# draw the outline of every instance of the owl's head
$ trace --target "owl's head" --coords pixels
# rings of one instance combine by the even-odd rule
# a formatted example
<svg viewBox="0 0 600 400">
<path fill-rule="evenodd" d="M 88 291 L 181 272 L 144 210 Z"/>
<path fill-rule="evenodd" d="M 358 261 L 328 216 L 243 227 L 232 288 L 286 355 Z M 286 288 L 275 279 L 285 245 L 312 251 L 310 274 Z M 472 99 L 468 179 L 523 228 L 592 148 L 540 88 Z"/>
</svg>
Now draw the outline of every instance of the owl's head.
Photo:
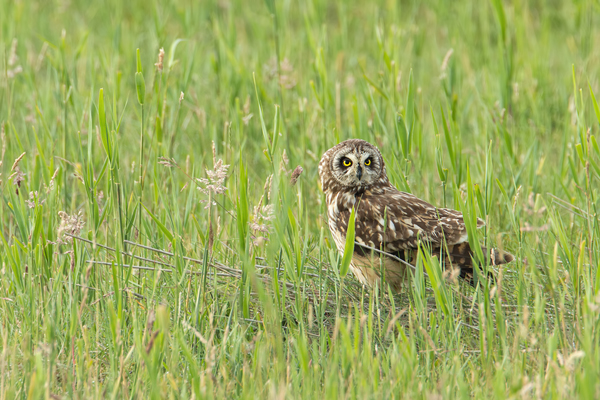
<svg viewBox="0 0 600 400">
<path fill-rule="evenodd" d="M 374 185 L 385 185 L 389 184 L 386 173 L 383 159 L 379 150 L 371 144 L 363 140 L 357 139 L 351 139 L 340 143 L 324 153 L 319 165 L 319 173 L 323 191 L 326 192 L 333 191 L 364 190 L 368 189 Z"/>
</svg>

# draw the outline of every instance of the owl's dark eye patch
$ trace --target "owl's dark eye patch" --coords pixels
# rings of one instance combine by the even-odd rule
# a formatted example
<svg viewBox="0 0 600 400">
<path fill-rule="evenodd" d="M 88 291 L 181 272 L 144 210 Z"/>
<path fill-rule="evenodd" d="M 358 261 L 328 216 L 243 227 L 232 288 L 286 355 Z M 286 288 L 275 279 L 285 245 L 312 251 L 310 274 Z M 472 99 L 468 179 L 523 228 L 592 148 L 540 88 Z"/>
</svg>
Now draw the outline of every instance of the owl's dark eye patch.
<svg viewBox="0 0 600 400">
<path fill-rule="evenodd" d="M 371 158 L 367 158 L 364 163 L 365 166 L 371 166 L 372 164 L 372 160 Z"/>
<path fill-rule="evenodd" d="M 347 168 L 351 166 L 352 165 L 352 161 L 350 159 L 346 157 L 342 157 L 340 161 L 340 165 L 345 168 Z"/>
</svg>

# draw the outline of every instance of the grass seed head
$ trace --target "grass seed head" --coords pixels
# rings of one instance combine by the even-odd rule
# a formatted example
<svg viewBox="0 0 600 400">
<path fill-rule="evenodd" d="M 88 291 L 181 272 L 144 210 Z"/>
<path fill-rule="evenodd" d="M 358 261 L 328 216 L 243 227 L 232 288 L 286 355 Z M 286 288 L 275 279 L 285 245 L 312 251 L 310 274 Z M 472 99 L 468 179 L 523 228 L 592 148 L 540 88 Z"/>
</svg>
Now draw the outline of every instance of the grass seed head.
<svg viewBox="0 0 600 400">
<path fill-rule="evenodd" d="M 21 184 L 25 179 L 25 175 L 20 169 L 18 166 L 14 167 L 13 165 L 14 172 L 10 175 L 8 179 L 11 180 L 12 178 L 13 185 L 17 186 L 16 192 L 18 195 Z"/>
<path fill-rule="evenodd" d="M 452 55 L 454 51 L 451 47 L 444 57 L 440 69 L 441 73 L 440 76 L 440 80 L 444 79 L 447 76 L 446 71 L 448 67 L 448 64 Z"/>
<path fill-rule="evenodd" d="M 163 63 L 165 52 L 164 53 L 164 48 L 160 48 L 158 56 L 158 61 L 155 65 L 158 71 L 162 73 L 163 69 Z"/>
<path fill-rule="evenodd" d="M 11 168 L 11 172 L 16 170 L 18 167 L 19 162 L 22 160 L 26 153 L 27 152 L 23 152 L 17 159 L 16 158 Z"/>
<path fill-rule="evenodd" d="M 280 171 L 286 174 L 286 175 L 290 173 L 291 171 L 287 169 L 289 162 L 290 162 L 285 149 L 283 149 L 281 162 L 280 163 Z"/>
<path fill-rule="evenodd" d="M 26 202 L 28 206 L 28 208 L 33 209 L 37 205 L 41 205 L 45 203 L 45 199 L 39 200 L 39 196 L 37 191 L 33 191 L 29 193 L 29 198 Z"/>
<path fill-rule="evenodd" d="M 66 233 L 73 235 L 79 235 L 80 231 L 85 225 L 83 218 L 82 210 L 75 214 L 69 216 L 65 211 L 59 211 L 58 215 L 61 220 L 61 222 L 57 230 L 57 242 L 60 244 L 71 243 L 73 239 L 71 236 L 67 236 Z"/>
<path fill-rule="evenodd" d="M 177 167 L 178 167 L 178 165 L 176 161 L 172 158 L 163 157 L 159 157 L 159 159 L 158 164 L 163 165 L 170 168 Z"/>
<path fill-rule="evenodd" d="M 199 184 L 198 188 L 202 193 L 209 194 L 209 193 L 216 194 L 223 194 L 227 191 L 227 187 L 223 185 L 227 175 L 229 165 L 223 164 L 223 159 L 216 159 L 216 149 L 213 141 L 212 151 L 213 149 L 213 170 L 206 169 L 207 178 L 198 178 L 196 179 Z"/>
<path fill-rule="evenodd" d="M 292 186 L 294 186 L 299 178 L 303 171 L 303 169 L 299 164 L 294 170 L 291 175 L 290 182 Z"/>
<path fill-rule="evenodd" d="M 243 123 L 247 126 L 249 123 L 249 122 L 253 116 L 253 115 L 254 114 L 250 113 L 246 115 L 242 118 Z"/>
<path fill-rule="evenodd" d="M 56 168 L 54 173 L 53 176 L 52 176 L 48 186 L 46 189 L 46 193 L 48 193 L 54 189 L 55 184 L 55 180 L 58 174 L 59 170 L 59 168 Z"/>
</svg>

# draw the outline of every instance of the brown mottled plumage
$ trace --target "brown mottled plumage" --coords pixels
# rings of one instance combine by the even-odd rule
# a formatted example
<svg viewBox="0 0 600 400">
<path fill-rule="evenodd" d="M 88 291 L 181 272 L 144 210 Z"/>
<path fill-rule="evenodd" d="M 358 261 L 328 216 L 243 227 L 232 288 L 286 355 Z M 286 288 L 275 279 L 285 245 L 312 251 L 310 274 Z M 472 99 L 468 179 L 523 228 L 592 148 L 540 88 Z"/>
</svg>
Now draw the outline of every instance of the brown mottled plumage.
<svg viewBox="0 0 600 400">
<path fill-rule="evenodd" d="M 356 206 L 355 231 L 355 241 L 359 244 L 378 249 L 412 263 L 419 242 L 430 248 L 433 254 L 438 256 L 442 253 L 446 262 L 460 269 L 460 276 L 472 282 L 473 272 L 472 251 L 467 240 L 467 234 L 462 214 L 458 211 L 445 208 L 437 208 L 411 194 L 399 191 L 389 182 L 382 156 L 377 148 L 364 140 L 352 139 L 338 144 L 324 153 L 319 165 L 319 173 L 328 208 L 328 224 L 338 250 L 343 253 L 345 244 L 347 227 L 352 208 Z M 367 248 L 356 245 L 350 269 L 362 283 L 372 286 L 381 278 L 381 267 L 379 255 Z M 383 267 L 386 281 L 398 292 L 407 274 L 406 265 L 390 257 L 383 256 Z M 494 250 L 490 252 L 482 247 L 483 254 L 492 258 L 491 262 L 496 265 L 513 261 L 512 255 Z M 484 226 L 484 222 L 478 218 L 478 227 Z"/>
</svg>

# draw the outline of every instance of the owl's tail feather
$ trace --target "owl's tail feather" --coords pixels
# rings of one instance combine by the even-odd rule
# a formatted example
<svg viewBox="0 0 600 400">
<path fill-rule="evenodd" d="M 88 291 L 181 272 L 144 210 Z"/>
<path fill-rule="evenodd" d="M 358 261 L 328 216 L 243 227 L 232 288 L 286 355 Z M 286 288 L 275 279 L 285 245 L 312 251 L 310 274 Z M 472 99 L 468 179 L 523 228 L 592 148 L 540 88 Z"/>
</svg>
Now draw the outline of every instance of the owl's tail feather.
<svg viewBox="0 0 600 400">
<path fill-rule="evenodd" d="M 469 282 L 472 286 L 476 286 L 475 274 L 473 260 L 476 257 L 468 242 L 448 246 L 448 248 L 441 251 L 446 261 L 446 267 L 452 265 L 452 268 L 459 268 L 461 278 Z M 514 260 L 514 256 L 509 253 L 495 249 L 488 249 L 482 246 L 481 249 L 487 263 L 492 266 L 509 263 Z M 495 283 L 495 277 L 488 271 L 488 277 Z"/>
</svg>

